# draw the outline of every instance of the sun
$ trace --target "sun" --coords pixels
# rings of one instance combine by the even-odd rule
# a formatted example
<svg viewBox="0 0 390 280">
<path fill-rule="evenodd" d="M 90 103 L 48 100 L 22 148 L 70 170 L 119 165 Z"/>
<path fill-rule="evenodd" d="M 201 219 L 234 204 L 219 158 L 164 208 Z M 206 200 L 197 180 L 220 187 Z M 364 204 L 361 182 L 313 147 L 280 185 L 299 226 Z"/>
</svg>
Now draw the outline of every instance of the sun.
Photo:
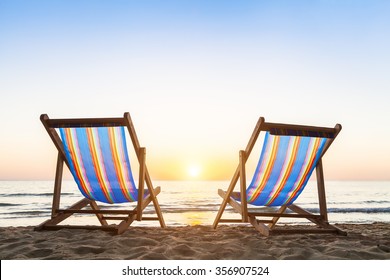
<svg viewBox="0 0 390 280">
<path fill-rule="evenodd" d="M 196 165 L 190 165 L 189 167 L 188 165 L 187 171 L 188 175 L 193 178 L 196 178 L 200 175 L 201 171 L 201 170 L 200 166 Z"/>
</svg>

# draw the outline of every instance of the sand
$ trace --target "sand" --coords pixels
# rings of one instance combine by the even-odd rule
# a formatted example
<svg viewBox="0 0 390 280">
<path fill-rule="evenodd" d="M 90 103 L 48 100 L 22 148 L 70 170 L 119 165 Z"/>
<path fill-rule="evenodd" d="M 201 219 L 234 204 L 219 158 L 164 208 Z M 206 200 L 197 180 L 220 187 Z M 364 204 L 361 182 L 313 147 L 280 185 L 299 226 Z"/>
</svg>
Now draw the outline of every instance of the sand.
<svg viewBox="0 0 390 280">
<path fill-rule="evenodd" d="M 164 229 L 156 227 L 132 227 L 121 235 L 115 236 L 103 231 L 74 230 L 64 229 L 56 231 L 34 231 L 32 227 L 6 227 L 0 228 L 0 259 L 4 260 L 27 259 L 85 260 L 108 259 L 126 260 L 133 259 L 147 260 L 156 259 L 186 260 L 190 259 L 203 260 L 214 260 L 231 259 L 235 260 L 252 259 L 274 260 L 279 259 L 312 260 L 377 260 L 390 259 L 390 223 L 375 223 L 371 224 L 343 224 L 337 226 L 348 232 L 348 236 L 344 236 L 328 234 L 303 234 L 281 235 L 272 236 L 267 238 L 260 235 L 253 227 L 239 226 L 220 226 L 215 230 L 208 226 L 198 226 L 176 227 Z"/>
</svg>

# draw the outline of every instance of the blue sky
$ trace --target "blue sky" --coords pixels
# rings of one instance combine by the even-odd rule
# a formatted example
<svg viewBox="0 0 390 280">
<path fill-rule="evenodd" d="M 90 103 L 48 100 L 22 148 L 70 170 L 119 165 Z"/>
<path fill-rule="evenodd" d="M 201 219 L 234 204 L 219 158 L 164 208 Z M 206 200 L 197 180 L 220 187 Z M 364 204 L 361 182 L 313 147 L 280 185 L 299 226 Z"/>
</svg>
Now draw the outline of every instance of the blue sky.
<svg viewBox="0 0 390 280">
<path fill-rule="evenodd" d="M 184 179 L 185 170 L 195 165 L 202 169 L 205 179 L 229 179 L 237 164 L 238 150 L 244 148 L 259 116 L 264 116 L 268 121 L 300 123 L 313 125 L 334 126 L 337 122 L 343 124 L 343 130 L 325 158 L 325 176 L 331 179 L 367 179 L 390 180 L 389 114 L 390 84 L 390 1 L 330 1 L 126 1 L 36 1 L 0 0 L 0 116 L 3 121 L 0 143 L 0 179 L 52 179 L 54 171 L 56 152 L 39 121 L 39 115 L 46 112 L 52 118 L 75 117 L 120 116 L 127 110 L 131 113 L 142 145 L 147 146 L 151 172 L 159 179 Z M 215 176 L 207 174 L 206 170 L 213 170 Z"/>
</svg>

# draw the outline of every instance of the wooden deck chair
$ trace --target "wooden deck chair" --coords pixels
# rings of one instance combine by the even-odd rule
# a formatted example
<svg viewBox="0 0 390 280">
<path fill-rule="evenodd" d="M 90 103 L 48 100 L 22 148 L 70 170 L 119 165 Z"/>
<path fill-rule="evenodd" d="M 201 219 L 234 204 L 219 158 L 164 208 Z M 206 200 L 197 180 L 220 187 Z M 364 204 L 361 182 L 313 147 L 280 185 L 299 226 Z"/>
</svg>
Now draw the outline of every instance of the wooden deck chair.
<svg viewBox="0 0 390 280">
<path fill-rule="evenodd" d="M 42 114 L 40 118 L 42 122 L 58 151 L 58 155 L 54 187 L 51 218 L 35 228 L 36 230 L 68 228 L 99 229 L 110 231 L 119 234 L 125 231 L 134 220 L 158 220 L 162 228 L 166 226 L 156 196 L 161 192 L 160 187 L 154 188 L 145 163 L 145 148 L 140 146 L 129 112 L 125 113 L 123 118 L 98 118 L 76 119 L 50 119 L 46 114 Z M 61 186 L 64 162 L 67 165 L 77 184 L 84 198 L 66 209 L 60 209 Z M 139 183 L 137 188 L 131 172 L 130 163 L 126 145 L 125 128 L 129 133 L 139 164 Z M 102 225 L 97 226 L 89 225 L 58 225 L 73 214 L 94 214 Z M 127 202 L 136 202 L 136 206 L 129 210 L 119 210 L 101 209 L 97 202 L 112 204 Z M 142 212 L 152 201 L 157 217 L 143 217 Z M 108 224 L 113 220 L 117 220 L 117 224 Z M 60 137 L 56 129 L 59 129 Z"/>
<path fill-rule="evenodd" d="M 239 152 L 239 163 L 227 191 L 217 190 L 223 200 L 213 224 L 214 229 L 221 222 L 235 223 L 240 222 L 249 222 L 262 234 L 266 236 L 277 233 L 312 232 L 329 232 L 341 234 L 346 234 L 336 227 L 329 224 L 327 211 L 322 161 L 323 156 L 340 131 L 342 126 L 338 124 L 333 128 L 319 127 L 285 124 L 265 122 L 264 118 L 260 117 L 247 146 L 245 150 Z M 314 214 L 294 204 L 294 203 L 305 187 L 314 169 L 316 169 L 319 204 L 319 214 Z M 257 167 L 250 185 L 246 188 L 246 171 L 245 164 L 256 142 L 261 131 L 265 131 L 263 147 Z M 304 218 L 319 226 L 315 228 L 298 230 L 287 229 L 283 230 L 274 228 L 280 218 Z M 222 215 L 228 203 L 241 215 L 241 219 L 222 219 Z M 237 183 L 240 178 L 240 192 L 234 192 Z M 248 204 L 255 205 L 249 209 Z"/>
</svg>

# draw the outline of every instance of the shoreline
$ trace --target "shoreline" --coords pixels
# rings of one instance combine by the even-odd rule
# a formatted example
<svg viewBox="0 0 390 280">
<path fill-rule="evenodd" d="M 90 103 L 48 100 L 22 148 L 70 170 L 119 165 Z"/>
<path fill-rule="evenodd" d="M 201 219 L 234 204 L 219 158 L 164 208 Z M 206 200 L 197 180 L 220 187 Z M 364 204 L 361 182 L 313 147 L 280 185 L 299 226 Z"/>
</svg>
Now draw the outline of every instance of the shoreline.
<svg viewBox="0 0 390 280">
<path fill-rule="evenodd" d="M 131 227 L 121 235 L 115 235 L 99 230 L 74 230 L 64 229 L 56 231 L 34 231 L 32 227 L 0 227 L 0 259 L 5 260 L 31 259 L 42 260 L 50 259 L 57 260 L 179 260 L 241 260 L 245 259 L 282 260 L 375 260 L 390 259 L 390 223 L 380 223 L 376 222 L 371 224 L 336 224 L 340 228 L 348 232 L 347 236 L 328 234 L 288 234 L 263 237 L 251 226 L 239 226 L 221 225 L 215 230 L 208 226 L 195 226 L 173 227 L 164 229 L 157 227 Z M 288 225 L 289 228 L 300 227 Z"/>
</svg>

